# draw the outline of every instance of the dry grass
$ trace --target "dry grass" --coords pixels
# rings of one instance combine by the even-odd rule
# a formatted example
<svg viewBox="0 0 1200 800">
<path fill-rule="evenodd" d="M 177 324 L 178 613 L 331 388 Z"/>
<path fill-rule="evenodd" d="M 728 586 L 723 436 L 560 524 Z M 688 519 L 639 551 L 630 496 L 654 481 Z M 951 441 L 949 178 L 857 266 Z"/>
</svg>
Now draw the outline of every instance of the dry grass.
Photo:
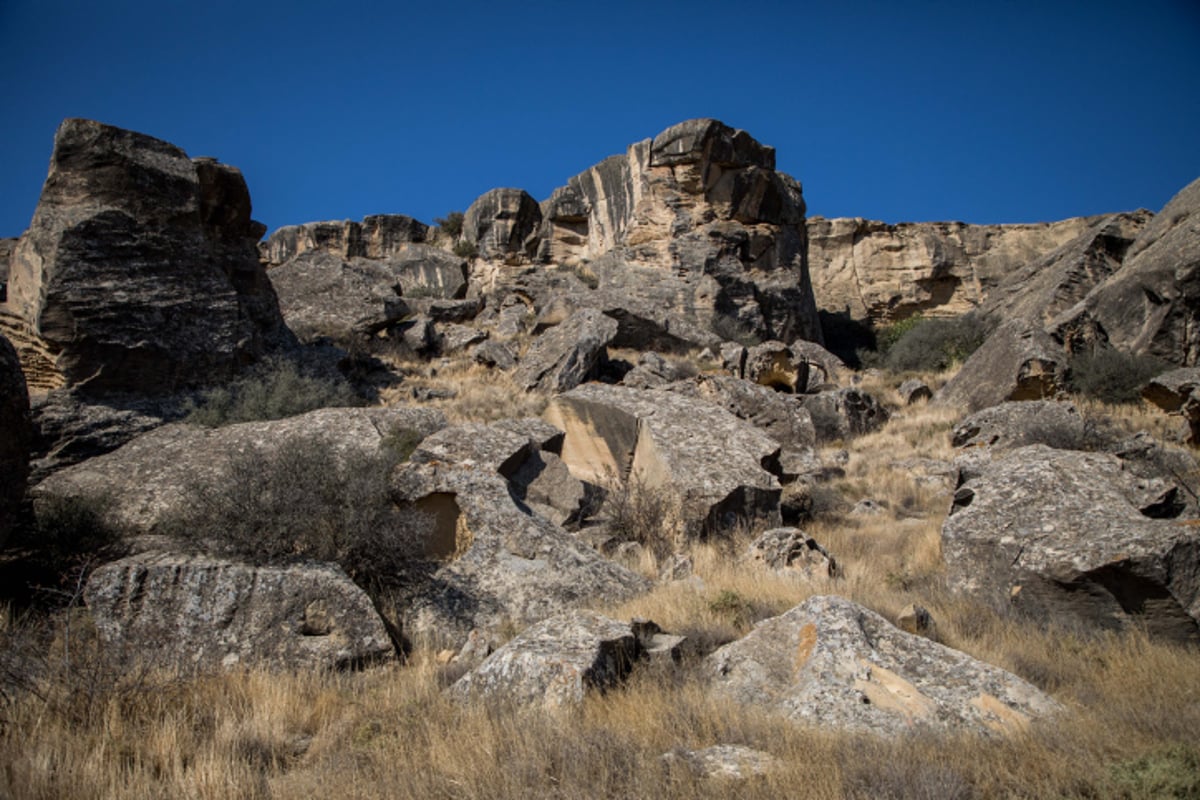
<svg viewBox="0 0 1200 800">
<path fill-rule="evenodd" d="M 399 386 L 384 390 L 381 394 L 381 402 L 385 405 L 401 405 L 413 403 L 413 391 L 423 389 L 452 392 L 454 397 L 431 399 L 425 404 L 441 409 L 451 423 L 472 421 L 489 422 L 511 417 L 539 416 L 550 400 L 542 391 L 527 392 L 517 385 L 508 373 L 466 360 L 455 360 L 445 365 L 432 367 L 423 362 L 404 370 L 410 374 Z"/>
<path fill-rule="evenodd" d="M 646 596 L 602 610 L 623 618 L 640 614 L 691 637 L 693 652 L 678 668 L 643 670 L 626 688 L 590 698 L 581 709 L 555 716 L 455 706 L 440 692 L 449 675 L 428 653 L 417 652 L 408 663 L 354 674 L 238 673 L 195 681 L 156 675 L 135 691 L 102 691 L 79 713 L 58 702 L 83 677 L 59 670 L 34 693 L 17 693 L 0 707 L 0 798 L 280 798 L 330 796 L 349 798 L 736 798 L 1196 797 L 1200 789 L 1200 659 L 1195 652 L 1132 635 L 1091 637 L 1052 632 L 952 596 L 942 584 L 938 534 L 951 491 L 929 462 L 949 460 L 953 411 L 922 405 L 900 410 L 885 429 L 846 444 L 850 456 L 836 488 L 851 502 L 867 497 L 887 504 L 887 514 L 828 517 L 807 530 L 837 557 L 845 577 L 811 580 L 764 573 L 739 561 L 750 532 L 729 541 L 692 544 L 693 578 L 661 584 Z M 1053 694 L 1067 710 L 1020 735 L 997 741 L 964 736 L 915 736 L 888 741 L 797 727 L 766 714 L 729 705 L 706 692 L 701 655 L 816 593 L 842 594 L 892 617 L 911 601 L 932 611 L 941 641 L 1017 673 Z M 734 785 L 666 768 L 660 755 L 677 747 L 701 747 L 720 743 L 746 745 L 778 756 L 782 764 L 774 773 Z M 513 415 L 512 406 L 493 414 L 486 396 L 533 413 L 495 377 L 446 404 L 451 417 Z M 653 575 L 659 562 L 646 550 L 639 568 Z M 447 371 L 432 379 L 453 381 L 457 374 Z"/>
</svg>

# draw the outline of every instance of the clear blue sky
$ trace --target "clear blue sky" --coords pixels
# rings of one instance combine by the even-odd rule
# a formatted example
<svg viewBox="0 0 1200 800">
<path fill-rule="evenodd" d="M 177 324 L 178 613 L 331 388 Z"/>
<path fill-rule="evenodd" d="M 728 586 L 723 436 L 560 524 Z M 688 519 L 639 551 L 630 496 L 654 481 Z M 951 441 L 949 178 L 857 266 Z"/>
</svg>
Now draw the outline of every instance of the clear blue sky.
<svg viewBox="0 0 1200 800">
<path fill-rule="evenodd" d="M 248 180 L 257 217 L 270 226 L 402 212 L 429 222 L 496 186 L 521 186 L 540 199 L 582 169 L 685 118 L 714 116 L 777 148 L 779 167 L 802 181 L 810 214 L 903 220 L 1034 221 L 1161 205 L 1200 172 L 1200 0 L 989 2 L 654 2 L 340 2 L 0 0 L 0 236 L 18 235 L 28 224 L 46 171 L 54 130 L 63 117 L 82 116 L 141 131 L 242 168 Z"/>
</svg>

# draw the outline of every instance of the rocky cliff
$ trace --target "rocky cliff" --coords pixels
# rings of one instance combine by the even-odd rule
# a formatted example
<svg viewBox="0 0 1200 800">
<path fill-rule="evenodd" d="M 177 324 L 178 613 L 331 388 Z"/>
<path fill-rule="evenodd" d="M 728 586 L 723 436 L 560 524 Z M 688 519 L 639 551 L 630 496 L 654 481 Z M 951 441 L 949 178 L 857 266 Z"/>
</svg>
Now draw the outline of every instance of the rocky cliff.
<svg viewBox="0 0 1200 800">
<path fill-rule="evenodd" d="M 0 326 L 17 347 L 32 392 L 68 386 L 94 395 L 133 391 L 151 394 L 222 380 L 266 352 L 292 343 L 272 288 L 259 261 L 255 245 L 266 228 L 251 219 L 251 200 L 240 171 L 207 158 L 191 159 L 178 147 L 148 136 L 86 120 L 68 119 L 58 128 L 48 176 L 31 223 L 12 254 L 6 301 L 0 308 Z"/>
<path fill-rule="evenodd" d="M 1149 212 L 1139 211 L 1126 214 L 1074 218 L 1052 223 L 1001 225 L 973 225 L 957 222 L 943 222 L 891 224 L 859 218 L 810 218 L 807 224 L 810 272 L 818 305 L 824 310 L 848 313 L 852 319 L 882 323 L 902 319 L 917 312 L 951 317 L 976 309 L 1014 273 L 1022 272 L 1096 227 L 1112 222 L 1133 235 L 1151 218 Z"/>
</svg>

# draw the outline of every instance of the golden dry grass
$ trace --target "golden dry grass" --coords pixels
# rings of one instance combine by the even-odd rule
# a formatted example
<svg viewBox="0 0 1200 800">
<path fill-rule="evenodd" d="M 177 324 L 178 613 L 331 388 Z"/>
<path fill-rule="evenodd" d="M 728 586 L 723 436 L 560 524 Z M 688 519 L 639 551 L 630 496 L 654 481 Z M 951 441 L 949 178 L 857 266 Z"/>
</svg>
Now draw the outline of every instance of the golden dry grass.
<svg viewBox="0 0 1200 800">
<path fill-rule="evenodd" d="M 765 573 L 739 561 L 750 532 L 733 542 L 692 544 L 693 579 L 661 584 L 645 596 L 601 610 L 620 617 L 643 616 L 689 636 L 701 652 L 742 635 L 758 620 L 783 611 L 815 593 L 839 593 L 892 617 L 913 601 L 932 611 L 942 642 L 1015 672 L 1054 695 L 1066 711 L 1010 738 L 985 740 L 966 735 L 915 735 L 891 741 L 798 727 L 766 714 L 730 705 L 706 692 L 701 661 L 690 657 L 677 669 L 646 669 L 622 689 L 592 697 L 578 710 L 551 716 L 454 705 L 441 691 L 450 674 L 427 652 L 416 652 L 408 663 L 351 674 L 249 672 L 189 680 L 159 676 L 134 681 L 130 692 L 108 682 L 83 693 L 91 702 L 65 702 L 90 685 L 86 663 L 0 705 L 0 798 L 449 798 L 814 797 L 1043 798 L 1196 797 L 1200 790 L 1200 653 L 1133 634 L 1088 637 L 1048 631 L 953 596 L 942 585 L 939 534 L 951 487 L 935 467 L 953 456 L 948 440 L 956 412 L 922 404 L 899 411 L 885 429 L 847 443 L 846 475 L 833 485 L 850 502 L 869 497 L 888 505 L 884 515 L 833 515 L 805 529 L 838 558 L 844 577 L 811 581 Z M 747 745 L 779 757 L 782 766 L 765 776 L 733 785 L 666 768 L 660 756 L 677 747 L 702 747 L 719 743 Z M 446 410 L 453 417 L 493 418 L 488 402 L 464 399 Z M 496 383 L 465 391 L 470 398 L 505 397 L 520 407 L 507 386 Z M 637 566 L 653 575 L 659 564 L 648 552 Z"/>
</svg>

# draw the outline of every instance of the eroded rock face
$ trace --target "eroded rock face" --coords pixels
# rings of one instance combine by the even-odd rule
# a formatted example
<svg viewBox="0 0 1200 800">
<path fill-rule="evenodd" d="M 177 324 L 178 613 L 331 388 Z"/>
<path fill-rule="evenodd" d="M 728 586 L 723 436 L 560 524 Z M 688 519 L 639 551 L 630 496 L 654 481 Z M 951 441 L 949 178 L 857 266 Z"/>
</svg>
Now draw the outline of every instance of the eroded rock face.
<svg viewBox="0 0 1200 800">
<path fill-rule="evenodd" d="M 590 383 L 554 398 L 546 412 L 546 419 L 566 433 L 561 456 L 576 477 L 602 487 L 631 480 L 641 489 L 663 493 L 684 535 L 697 536 L 729 529 L 741 521 L 779 524 L 779 484 L 771 470 L 778 472 L 779 444 L 747 422 L 706 401 L 661 390 L 642 390 Z"/>
<path fill-rule="evenodd" d="M 1194 366 L 1200 363 L 1200 229 L 1200 178 L 1183 189 L 1144 227 L 1128 250 L 1121 268 L 1093 289 L 1084 299 L 1051 322 L 1050 326 L 1072 351 L 1084 349 L 1094 343 L 1106 342 L 1125 352 L 1153 355 L 1180 366 Z"/>
<path fill-rule="evenodd" d="M 1034 400 L 1054 397 L 1062 388 L 1067 357 L 1062 347 L 1036 323 L 1020 319 L 1014 319 L 1001 324 L 967 360 L 955 376 L 935 396 L 936 402 L 962 406 L 972 412 L 1012 400 Z"/>
<path fill-rule="evenodd" d="M 594 612 L 571 611 L 547 619 L 530 627 L 487 658 L 483 663 L 459 679 L 449 690 L 451 697 L 464 702 L 483 700 L 523 708 L 552 710 L 580 705 L 587 693 L 606 691 L 624 682 L 644 653 L 634 625 L 608 618 Z"/>
<path fill-rule="evenodd" d="M 808 578 L 831 578 L 838 574 L 837 564 L 833 556 L 813 538 L 796 528 L 784 527 L 765 531 L 750 544 L 745 555 L 746 560 L 759 563 L 772 570 L 779 572 L 789 572 Z"/>
<path fill-rule="evenodd" d="M 0 431 L 4 431 L 0 439 L 0 548 L 4 544 L 17 521 L 26 490 L 32 438 L 28 395 L 24 378 L 16 352 L 4 336 L 0 334 Z"/>
<path fill-rule="evenodd" d="M 618 601 L 647 590 L 649 583 L 626 568 L 605 559 L 551 521 L 533 512 L 516 499 L 509 483 L 494 469 L 459 461 L 403 465 L 393 474 L 393 495 L 398 502 L 411 504 L 435 517 L 433 548 L 442 560 L 427 582 L 417 589 L 405 612 L 407 637 L 426 638 L 443 646 L 460 647 L 473 630 L 491 636 L 508 625 L 523 627 L 587 603 Z"/>
<path fill-rule="evenodd" d="M 574 313 L 563 322 L 551 328 L 532 343 L 522 358 L 514 374 L 515 381 L 527 390 L 539 387 L 550 392 L 563 392 L 574 388 L 592 377 L 609 344 L 617 333 L 618 323 L 595 309 L 584 309 Z"/>
<path fill-rule="evenodd" d="M 632 144 L 624 155 L 612 157 L 573 178 L 543 204 L 537 257 L 546 264 L 586 265 L 598 288 L 593 301 L 624 324 L 620 336 L 647 346 L 650 336 L 671 337 L 706 346 L 719 319 L 728 327 L 787 342 L 800 338 L 821 341 L 821 333 L 807 273 L 803 198 L 799 182 L 775 170 L 774 151 L 745 133 L 708 118 L 676 124 L 653 139 Z"/>
<path fill-rule="evenodd" d="M 1032 719 L 1057 711 L 1057 704 L 1030 684 L 1002 670 L 920 637 L 901 631 L 870 610 L 837 596 L 815 596 L 783 615 L 763 621 L 747 636 L 718 650 L 706 659 L 715 690 L 742 703 L 778 712 L 799 723 L 887 735 L 900 735 L 922 727 L 958 730 L 987 734 L 1020 732 Z"/>
<path fill-rule="evenodd" d="M 269 267 L 282 265 L 307 252 L 321 252 L 347 260 L 356 258 L 387 259 L 405 252 L 409 244 L 425 242 L 428 237 L 428 226 L 410 217 L 402 215 L 374 215 L 365 217 L 360 223 L 352 220 L 317 222 L 281 227 L 259 245 L 260 254 Z"/>
<path fill-rule="evenodd" d="M 975 309 L 1005 277 L 1021 266 L 1032 263 L 1081 235 L 1101 218 L 1075 218 L 1053 223 L 1025 225 L 973 225 L 951 222 L 889 224 L 860 218 L 812 218 L 807 221 L 809 268 L 820 308 L 848 312 L 852 319 L 881 325 L 919 313 L 956 316 Z"/>
<path fill-rule="evenodd" d="M 319 563 L 258 567 L 202 556 L 147 553 L 98 567 L 89 577 L 84 596 L 102 640 L 117 653 L 141 664 L 190 672 L 262 666 L 292 669 L 342 669 L 393 659 L 396 651 L 386 628 L 367 595 L 335 565 Z"/>
<path fill-rule="evenodd" d="M 179 511 L 196 481 L 212 480 L 223 473 L 237 455 L 255 449 L 266 452 L 298 438 L 323 437 L 335 453 L 377 453 L 394 430 L 410 430 L 415 438 L 422 438 L 446 425 L 442 413 L 431 408 L 399 407 L 391 408 L 328 408 L 281 420 L 243 423 L 209 430 L 184 423 L 173 423 L 143 434 L 116 450 L 57 472 L 36 486 L 35 496 L 100 496 L 112 498 L 107 510 L 114 523 L 135 533 L 159 533 L 161 525 Z"/>
<path fill-rule="evenodd" d="M 463 296 L 467 291 L 466 266 L 462 259 L 431 246 L 420 244 L 407 244 L 389 248 L 383 258 L 346 257 L 318 248 L 308 249 L 270 269 L 270 277 L 278 292 L 280 307 L 289 325 L 304 339 L 326 334 L 340 339 L 372 335 L 396 325 L 418 309 L 405 295 L 451 299 Z M 470 310 L 459 318 L 471 316 Z"/>
<path fill-rule="evenodd" d="M 1042 256 L 1025 262 L 1015 262 L 994 287 L 988 291 L 980 306 L 980 313 L 989 318 L 999 320 L 1022 318 L 1047 323 L 1085 298 L 1092 289 L 1119 270 L 1131 245 L 1153 216 L 1149 211 L 1139 211 L 1086 219 L 1087 224 L 1076 237 Z"/>
<path fill-rule="evenodd" d="M 1178 413 L 1187 421 L 1189 428 L 1189 443 L 1200 444 L 1200 368 L 1193 367 L 1172 370 L 1151 380 L 1142 391 L 1143 397 L 1168 413 Z"/>
<path fill-rule="evenodd" d="M 474 201 L 464 215 L 463 236 L 466 241 L 476 244 L 481 258 L 503 262 L 521 263 L 530 259 L 537 250 L 536 232 L 542 222 L 542 212 L 536 200 L 522 189 L 498 188 L 485 193 Z"/>
<path fill-rule="evenodd" d="M 1013 606 L 1049 623 L 1114 629 L 1138 626 L 1159 637 L 1182 642 L 1200 642 L 1200 535 L 1193 519 L 1182 518 L 1186 507 L 1180 487 L 1163 478 L 1143 477 L 1115 455 L 1055 450 L 1040 444 L 1017 449 L 988 463 L 975 462 L 964 474 L 942 532 L 942 549 L 951 586 L 996 607 Z"/>
<path fill-rule="evenodd" d="M 889 412 L 870 394 L 854 388 L 843 388 L 823 391 L 800 397 L 800 402 L 810 415 L 819 441 L 846 439 L 871 432 L 883 426 L 890 417 Z"/>
<path fill-rule="evenodd" d="M 94 394 L 133 391 L 145 394 L 164 394 L 183 387 L 222 381 L 265 353 L 293 344 L 255 249 L 264 227 L 250 218 L 250 198 L 240 171 L 209 159 L 190 159 L 178 148 L 151 137 L 86 120 L 68 119 L 58 129 L 48 175 L 29 230 L 22 236 L 13 256 L 3 323 L 21 354 L 32 392 L 67 386 Z"/>
</svg>

